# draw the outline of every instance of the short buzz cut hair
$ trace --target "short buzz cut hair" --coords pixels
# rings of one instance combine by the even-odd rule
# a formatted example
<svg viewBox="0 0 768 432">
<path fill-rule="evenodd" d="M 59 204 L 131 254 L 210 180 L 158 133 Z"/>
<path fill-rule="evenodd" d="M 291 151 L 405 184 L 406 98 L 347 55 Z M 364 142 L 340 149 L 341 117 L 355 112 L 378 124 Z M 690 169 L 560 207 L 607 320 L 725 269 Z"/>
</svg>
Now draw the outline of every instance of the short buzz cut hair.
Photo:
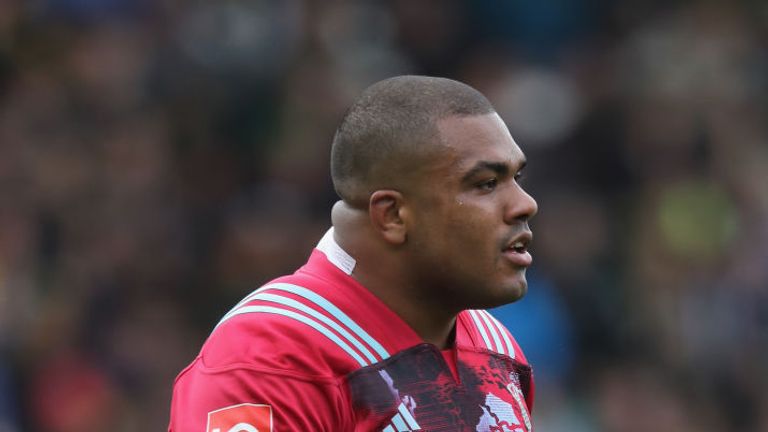
<svg viewBox="0 0 768 432">
<path fill-rule="evenodd" d="M 336 132 L 331 150 L 331 174 L 335 190 L 343 200 L 354 207 L 367 207 L 370 194 L 378 189 L 393 187 L 399 175 L 408 169 L 406 162 L 413 161 L 416 156 L 425 154 L 438 137 L 437 121 L 450 116 L 469 116 L 489 114 L 495 111 L 488 99 L 475 89 L 463 83 L 445 78 L 408 75 L 390 78 L 376 83 L 367 88 L 348 110 Z"/>
</svg>

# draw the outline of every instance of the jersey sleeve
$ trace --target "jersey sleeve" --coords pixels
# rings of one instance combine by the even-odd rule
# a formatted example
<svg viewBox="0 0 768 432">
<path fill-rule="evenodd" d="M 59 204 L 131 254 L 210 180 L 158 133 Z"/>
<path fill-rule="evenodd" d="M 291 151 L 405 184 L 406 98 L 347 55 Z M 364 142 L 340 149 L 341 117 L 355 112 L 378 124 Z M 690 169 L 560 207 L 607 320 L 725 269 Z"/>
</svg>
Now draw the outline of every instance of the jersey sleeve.
<svg viewBox="0 0 768 432">
<path fill-rule="evenodd" d="M 180 373 L 174 385 L 169 428 L 169 432 L 238 432 L 339 431 L 352 430 L 354 414 L 349 412 L 348 391 L 334 369 L 343 359 L 339 353 L 327 350 L 323 344 L 317 343 L 315 331 L 296 321 L 284 320 L 275 315 L 264 315 L 255 320 L 253 315 L 243 315 L 229 320 L 214 331 L 193 363 Z"/>
<path fill-rule="evenodd" d="M 170 432 L 242 432 L 276 432 L 305 430 L 320 431 L 337 431 L 350 430 L 350 421 L 343 409 L 345 396 L 337 382 L 331 379 L 256 369 L 240 365 L 217 369 L 204 367 L 199 357 L 190 367 L 181 374 L 175 383 L 171 409 Z"/>
</svg>

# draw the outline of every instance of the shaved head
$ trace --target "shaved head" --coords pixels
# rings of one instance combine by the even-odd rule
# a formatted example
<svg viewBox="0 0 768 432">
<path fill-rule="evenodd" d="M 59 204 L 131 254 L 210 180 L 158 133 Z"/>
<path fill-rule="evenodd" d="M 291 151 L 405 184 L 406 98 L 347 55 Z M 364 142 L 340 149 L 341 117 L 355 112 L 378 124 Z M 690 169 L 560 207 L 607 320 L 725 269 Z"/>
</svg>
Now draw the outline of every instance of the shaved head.
<svg viewBox="0 0 768 432">
<path fill-rule="evenodd" d="M 434 152 L 439 143 L 437 121 L 447 117 L 481 115 L 494 112 L 492 105 L 481 93 L 467 85 L 450 79 L 421 76 L 400 76 L 380 81 L 367 88 L 346 113 L 334 137 L 331 159 L 331 174 L 335 190 L 346 203 L 357 208 L 366 208 L 372 192 L 382 189 L 401 189 L 409 174 Z"/>
</svg>

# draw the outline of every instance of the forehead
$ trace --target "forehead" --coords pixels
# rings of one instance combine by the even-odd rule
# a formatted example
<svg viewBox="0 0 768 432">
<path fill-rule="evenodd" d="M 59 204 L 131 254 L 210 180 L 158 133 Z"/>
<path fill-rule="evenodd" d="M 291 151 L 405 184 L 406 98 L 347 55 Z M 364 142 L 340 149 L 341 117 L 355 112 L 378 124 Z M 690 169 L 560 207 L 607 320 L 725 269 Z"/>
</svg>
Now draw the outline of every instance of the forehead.
<svg viewBox="0 0 768 432">
<path fill-rule="evenodd" d="M 523 152 L 515 142 L 503 121 L 496 112 L 483 115 L 459 117 L 455 116 L 442 119 L 437 122 L 441 145 L 441 150 L 436 158 L 436 165 L 460 171 L 470 168 L 480 161 L 504 163 L 510 164 L 510 168 L 514 168 L 523 163 L 525 159 Z"/>
</svg>

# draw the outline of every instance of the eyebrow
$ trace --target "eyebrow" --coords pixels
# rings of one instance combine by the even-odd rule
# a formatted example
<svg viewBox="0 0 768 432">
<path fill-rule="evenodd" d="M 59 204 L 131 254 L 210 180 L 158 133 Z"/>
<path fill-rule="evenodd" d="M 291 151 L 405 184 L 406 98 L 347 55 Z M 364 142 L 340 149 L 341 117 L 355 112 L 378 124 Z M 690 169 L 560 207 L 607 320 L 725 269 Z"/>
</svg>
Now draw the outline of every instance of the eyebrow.
<svg viewBox="0 0 768 432">
<path fill-rule="evenodd" d="M 479 173 L 485 171 L 491 171 L 500 176 L 505 176 L 509 174 L 510 170 L 510 166 L 508 163 L 487 161 L 479 161 L 462 177 L 462 181 L 466 182 L 470 180 Z M 527 164 L 527 160 L 522 160 L 518 171 L 521 171 Z"/>
</svg>

